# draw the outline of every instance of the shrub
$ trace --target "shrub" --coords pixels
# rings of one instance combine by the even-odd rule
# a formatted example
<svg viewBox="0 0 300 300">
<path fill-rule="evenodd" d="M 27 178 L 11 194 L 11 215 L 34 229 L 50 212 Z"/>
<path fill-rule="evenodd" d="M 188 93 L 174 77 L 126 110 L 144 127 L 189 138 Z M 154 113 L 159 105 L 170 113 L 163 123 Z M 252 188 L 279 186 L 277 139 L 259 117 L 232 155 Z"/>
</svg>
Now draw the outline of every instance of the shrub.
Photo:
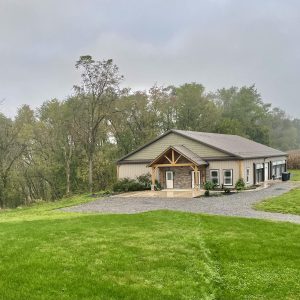
<svg viewBox="0 0 300 300">
<path fill-rule="evenodd" d="M 145 189 L 150 189 L 151 187 L 151 175 L 147 173 L 148 174 L 145 174 L 138 176 L 136 180 L 143 185 L 144 185 Z"/>
<path fill-rule="evenodd" d="M 239 191 L 244 190 L 246 186 L 244 180 L 241 178 L 236 182 L 235 187 L 237 191 Z"/>
<path fill-rule="evenodd" d="M 155 183 L 155 189 L 157 190 L 161 190 L 162 188 L 161 184 L 159 184 L 161 183 L 156 180 Z M 151 185 L 150 186 L 151 188 Z"/>
<path fill-rule="evenodd" d="M 124 178 L 116 182 L 113 187 L 113 191 L 116 192 L 121 192 L 138 191 L 147 190 L 151 188 L 151 186 L 150 175 L 146 174 L 144 175 L 138 176 L 136 180 L 134 179 Z"/>
<path fill-rule="evenodd" d="M 206 197 L 210 196 L 210 194 L 209 190 L 206 190 L 204 194 Z"/>
<path fill-rule="evenodd" d="M 204 189 L 210 191 L 208 190 L 213 190 L 215 187 L 216 186 L 215 183 L 214 183 L 211 181 L 206 181 L 204 184 Z"/>
<path fill-rule="evenodd" d="M 210 194 L 210 190 L 213 190 L 216 186 L 216 184 L 211 181 L 207 181 L 204 183 L 205 195 L 205 196 L 209 196 Z"/>
<path fill-rule="evenodd" d="M 231 192 L 232 191 L 228 188 L 225 188 L 224 191 L 225 194 L 230 194 Z"/>
</svg>

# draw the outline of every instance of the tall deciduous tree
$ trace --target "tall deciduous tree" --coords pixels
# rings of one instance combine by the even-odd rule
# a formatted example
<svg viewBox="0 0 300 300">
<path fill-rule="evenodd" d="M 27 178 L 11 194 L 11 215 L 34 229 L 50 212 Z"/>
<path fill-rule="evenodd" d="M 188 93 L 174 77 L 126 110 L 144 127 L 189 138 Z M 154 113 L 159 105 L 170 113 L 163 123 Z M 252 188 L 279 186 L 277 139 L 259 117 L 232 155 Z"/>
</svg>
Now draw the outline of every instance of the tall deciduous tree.
<svg viewBox="0 0 300 300">
<path fill-rule="evenodd" d="M 217 108 L 215 104 L 205 92 L 205 89 L 203 85 L 195 83 L 191 83 L 189 84 L 185 84 L 175 89 L 176 99 L 176 128 L 184 130 L 208 131 L 215 132 L 216 121 L 219 117 Z"/>
<path fill-rule="evenodd" d="M 19 110 L 15 121 L 5 117 L 4 115 L 0 114 L 0 207 L 5 206 L 8 199 L 9 190 L 9 186 L 11 186 L 11 179 L 10 175 L 14 167 L 25 152 L 27 145 L 27 141 L 25 136 L 24 127 L 24 123 L 22 119 L 22 111 L 27 109 L 27 105 L 26 107 Z"/>
<path fill-rule="evenodd" d="M 234 87 L 227 89 L 223 88 L 218 91 L 216 97 L 219 108 L 221 111 L 221 115 L 220 122 L 218 126 L 219 130 L 222 131 L 222 124 L 225 120 L 227 125 L 225 128 L 228 134 L 228 130 L 233 124 L 237 129 L 235 131 L 246 137 L 265 144 L 269 144 L 269 129 L 267 125 L 267 121 L 270 105 L 263 102 L 260 95 L 257 91 L 254 85 L 249 87 L 245 86 L 241 88 Z"/>
<path fill-rule="evenodd" d="M 68 106 L 68 102 L 61 102 L 56 99 L 52 100 L 44 103 L 39 111 L 39 116 L 44 125 L 44 129 L 47 134 L 47 144 L 51 144 L 50 150 L 51 149 L 58 154 L 58 159 L 64 162 L 66 181 L 66 195 L 69 195 L 71 192 L 71 165 L 74 152 L 75 145 L 74 128 L 73 119 Z"/>
<path fill-rule="evenodd" d="M 149 95 L 145 92 L 136 92 L 131 94 L 123 95 L 116 104 L 116 109 L 122 113 L 112 115 L 110 119 L 111 128 L 114 135 L 119 146 L 121 156 L 127 153 L 147 142 L 157 136 L 161 130 L 158 121 L 158 111 L 154 111 L 152 108 L 152 104 L 149 100 Z"/>
<path fill-rule="evenodd" d="M 89 187 L 90 192 L 93 192 L 93 166 L 99 128 L 102 122 L 108 119 L 109 115 L 114 111 L 113 101 L 117 98 L 120 83 L 123 78 L 119 73 L 118 67 L 113 62 L 111 59 L 99 61 L 94 61 L 90 55 L 80 57 L 76 64 L 76 68 L 80 70 L 82 80 L 81 85 L 74 86 L 77 98 L 76 105 L 74 108 L 74 122 L 76 126 L 76 132 L 79 139 L 84 147 L 88 159 Z"/>
</svg>

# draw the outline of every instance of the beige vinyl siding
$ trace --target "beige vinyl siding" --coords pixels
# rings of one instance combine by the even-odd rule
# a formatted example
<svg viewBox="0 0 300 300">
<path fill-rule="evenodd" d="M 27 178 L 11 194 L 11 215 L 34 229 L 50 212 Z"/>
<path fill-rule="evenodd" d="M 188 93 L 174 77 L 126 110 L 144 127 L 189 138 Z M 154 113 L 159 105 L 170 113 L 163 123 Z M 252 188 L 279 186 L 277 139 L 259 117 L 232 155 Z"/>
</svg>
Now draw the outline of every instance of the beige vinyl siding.
<svg viewBox="0 0 300 300">
<path fill-rule="evenodd" d="M 126 158 L 126 160 L 152 159 L 156 158 L 159 155 L 168 147 L 172 145 L 183 145 L 201 157 L 228 157 L 229 155 L 223 152 L 197 142 L 182 136 L 174 133 L 171 133 L 158 140 Z"/>
<path fill-rule="evenodd" d="M 244 160 L 244 180 L 246 184 L 246 186 L 251 186 L 255 183 L 253 181 L 254 177 L 254 173 L 253 164 L 256 163 L 263 163 L 264 161 L 264 159 L 252 159 L 250 160 Z M 246 179 L 246 171 L 248 167 L 250 171 L 249 177 L 249 181 L 247 184 Z"/>
<path fill-rule="evenodd" d="M 243 162 L 244 168 L 243 167 L 244 171 L 243 177 L 244 176 L 243 178 L 245 183 L 246 183 L 246 186 L 250 186 L 254 184 L 253 181 L 254 176 L 253 171 L 253 162 L 254 164 L 255 160 L 246 160 Z M 246 181 L 246 176 L 247 168 L 249 168 L 249 182 Z"/>
<path fill-rule="evenodd" d="M 118 166 L 118 178 L 120 179 L 125 178 L 129 178 L 134 179 L 139 176 L 148 173 L 150 173 L 150 169 L 148 168 L 146 164 L 123 164 Z"/>
<path fill-rule="evenodd" d="M 227 160 L 229 161 L 210 161 L 207 170 L 206 177 L 207 175 L 208 180 L 210 180 L 210 170 L 219 170 L 219 182 L 221 187 L 224 183 L 224 178 L 223 171 L 226 170 L 233 170 L 233 182 L 232 186 L 226 186 L 229 187 L 234 187 L 239 178 L 239 161 L 231 160 Z"/>
</svg>

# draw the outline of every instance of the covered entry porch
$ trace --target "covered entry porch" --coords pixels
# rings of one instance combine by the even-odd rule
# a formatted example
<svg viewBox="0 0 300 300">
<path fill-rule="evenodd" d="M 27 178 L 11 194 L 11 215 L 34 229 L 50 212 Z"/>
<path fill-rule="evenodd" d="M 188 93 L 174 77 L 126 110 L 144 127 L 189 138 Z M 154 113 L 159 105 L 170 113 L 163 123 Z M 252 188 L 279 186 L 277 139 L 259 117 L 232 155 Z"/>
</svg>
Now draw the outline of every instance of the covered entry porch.
<svg viewBox="0 0 300 300">
<path fill-rule="evenodd" d="M 158 156 L 147 166 L 151 168 L 152 178 L 152 184 L 151 189 L 154 191 L 157 181 L 163 189 L 171 190 L 174 189 L 200 189 L 206 181 L 206 170 L 207 162 L 203 161 L 199 156 L 184 146 L 180 145 L 181 146 L 170 146 Z"/>
</svg>

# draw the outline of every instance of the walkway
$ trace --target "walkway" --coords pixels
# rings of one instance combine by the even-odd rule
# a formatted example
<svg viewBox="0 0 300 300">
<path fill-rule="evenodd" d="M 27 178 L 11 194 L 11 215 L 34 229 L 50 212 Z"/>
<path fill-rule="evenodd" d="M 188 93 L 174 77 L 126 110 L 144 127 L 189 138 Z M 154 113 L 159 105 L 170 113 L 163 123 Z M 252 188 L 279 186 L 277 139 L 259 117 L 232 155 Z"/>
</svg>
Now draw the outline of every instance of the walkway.
<svg viewBox="0 0 300 300">
<path fill-rule="evenodd" d="M 300 224 L 300 216 L 295 215 L 258 211 L 252 208 L 253 204 L 273 196 L 277 196 L 287 192 L 296 186 L 294 182 L 283 182 L 272 185 L 268 188 L 256 191 L 240 193 L 226 196 L 204 198 L 206 197 L 196 198 L 171 198 L 121 197 L 112 197 L 104 198 L 88 203 L 63 209 L 64 211 L 77 212 L 94 212 L 120 214 L 130 214 L 156 210 L 169 210 L 220 215 L 264 219 L 279 221 L 286 221 Z"/>
</svg>

